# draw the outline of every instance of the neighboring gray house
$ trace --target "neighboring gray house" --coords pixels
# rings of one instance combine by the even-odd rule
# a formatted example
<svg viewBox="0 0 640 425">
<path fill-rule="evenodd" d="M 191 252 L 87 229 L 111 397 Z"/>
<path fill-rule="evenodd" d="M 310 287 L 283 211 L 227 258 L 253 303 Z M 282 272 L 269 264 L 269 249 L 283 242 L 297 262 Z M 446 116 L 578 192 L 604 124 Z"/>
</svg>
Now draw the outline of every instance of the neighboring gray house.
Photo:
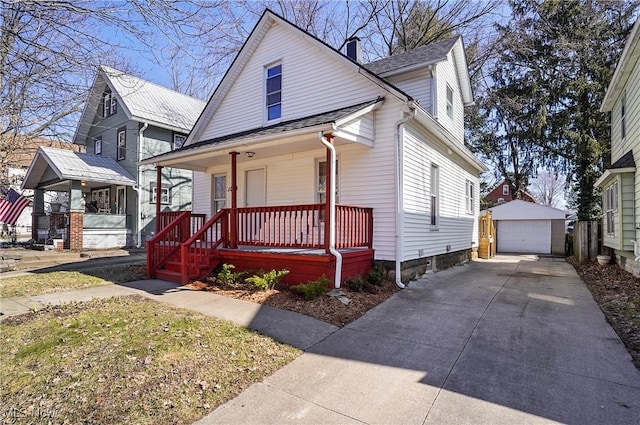
<svg viewBox="0 0 640 425">
<path fill-rule="evenodd" d="M 27 176 L 29 188 L 71 192 L 69 212 L 83 212 L 84 243 L 68 239 L 66 246 L 73 249 L 90 248 L 107 248 L 117 246 L 144 246 L 144 242 L 154 233 L 156 208 L 155 199 L 159 192 L 162 211 L 191 210 L 192 171 L 164 167 L 160 188 L 156 187 L 157 176 L 155 166 L 138 166 L 139 161 L 180 148 L 205 105 L 202 101 L 102 65 L 99 70 L 90 92 L 72 142 L 86 147 L 86 155 L 79 159 L 83 170 L 72 172 L 64 163 L 56 163 L 59 155 L 40 155 L 39 164 L 32 164 L 33 174 Z M 94 178 L 101 174 L 101 170 L 90 171 L 92 163 L 98 163 L 91 156 L 107 158 L 124 171 L 119 183 Z M 90 229 L 125 230 L 126 236 L 117 239 L 101 238 L 99 232 L 90 237 Z M 73 226 L 72 216 L 66 222 Z"/>
<path fill-rule="evenodd" d="M 130 174 L 136 178 L 137 187 L 120 187 L 112 185 L 92 189 L 87 200 L 97 202 L 97 207 L 113 214 L 125 214 L 136 219 L 130 220 L 134 244 L 143 243 L 154 231 L 156 184 L 156 168 L 149 166 L 138 166 L 137 162 L 181 146 L 204 107 L 205 102 L 105 66 L 102 66 L 95 80 L 73 140 L 75 144 L 85 145 L 87 153 L 113 158 Z M 162 171 L 162 184 L 160 190 L 163 210 L 187 210 L 191 208 L 192 183 L 192 172 L 165 167 Z"/>
</svg>

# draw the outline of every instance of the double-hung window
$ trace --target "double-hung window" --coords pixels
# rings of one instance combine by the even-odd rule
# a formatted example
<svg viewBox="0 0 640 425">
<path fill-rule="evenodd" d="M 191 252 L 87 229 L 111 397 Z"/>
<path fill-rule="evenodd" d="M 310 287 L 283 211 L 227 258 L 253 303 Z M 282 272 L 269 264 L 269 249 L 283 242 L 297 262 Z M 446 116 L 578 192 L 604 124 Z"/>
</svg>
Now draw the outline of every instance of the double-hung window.
<svg viewBox="0 0 640 425">
<path fill-rule="evenodd" d="M 430 223 L 433 229 L 438 227 L 439 221 L 439 166 L 432 164 L 431 169 L 430 207 L 431 214 L 431 218 Z"/>
<path fill-rule="evenodd" d="M 103 94 L 103 118 L 105 118 L 115 114 L 117 111 L 117 103 L 115 95 L 109 90 L 106 90 Z"/>
<path fill-rule="evenodd" d="M 446 111 L 448 117 L 449 115 L 449 118 L 453 119 L 453 91 L 449 85 L 447 85 L 446 90 Z"/>
<path fill-rule="evenodd" d="M 606 219 L 606 232 L 607 236 L 615 236 L 615 213 L 617 212 L 618 198 L 618 183 L 617 181 L 605 188 L 605 199 L 604 199 Z"/>
<path fill-rule="evenodd" d="M 97 155 L 101 155 L 102 153 L 102 136 L 98 136 L 94 138 L 94 154 Z"/>
<path fill-rule="evenodd" d="M 508 184 L 504 184 L 502 188 L 502 194 L 506 196 L 507 195 L 509 195 L 510 191 L 509 186 Z"/>
<path fill-rule="evenodd" d="M 160 204 L 171 204 L 171 191 L 168 185 L 161 185 L 160 192 Z M 151 182 L 151 203 L 155 204 L 158 194 L 157 186 L 156 182 Z"/>
<path fill-rule="evenodd" d="M 266 73 L 266 111 L 267 121 L 277 120 L 281 118 L 281 102 L 282 98 L 281 94 L 282 88 L 282 64 L 277 64 L 277 65 L 267 68 Z"/>
<path fill-rule="evenodd" d="M 465 185 L 465 191 L 466 211 L 469 215 L 474 213 L 475 199 L 475 191 L 473 182 L 466 180 Z"/>
<path fill-rule="evenodd" d="M 118 129 L 117 134 L 117 160 L 122 160 L 126 159 L 126 129 L 127 128 L 123 127 Z"/>
<path fill-rule="evenodd" d="M 213 200 L 214 214 L 220 210 L 226 207 L 226 196 L 227 190 L 226 179 L 226 175 L 222 174 L 213 176 Z"/>
</svg>

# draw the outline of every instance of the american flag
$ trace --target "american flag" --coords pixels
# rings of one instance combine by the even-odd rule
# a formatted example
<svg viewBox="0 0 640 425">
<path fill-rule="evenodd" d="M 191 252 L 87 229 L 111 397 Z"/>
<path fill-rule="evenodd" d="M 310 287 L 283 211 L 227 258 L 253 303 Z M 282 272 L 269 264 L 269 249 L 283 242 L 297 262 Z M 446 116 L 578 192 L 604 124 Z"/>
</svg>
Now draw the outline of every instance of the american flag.
<svg viewBox="0 0 640 425">
<path fill-rule="evenodd" d="M 0 221 L 9 225 L 14 226 L 22 211 L 29 205 L 31 201 L 14 190 L 10 189 L 2 200 L 0 198 Z"/>
</svg>

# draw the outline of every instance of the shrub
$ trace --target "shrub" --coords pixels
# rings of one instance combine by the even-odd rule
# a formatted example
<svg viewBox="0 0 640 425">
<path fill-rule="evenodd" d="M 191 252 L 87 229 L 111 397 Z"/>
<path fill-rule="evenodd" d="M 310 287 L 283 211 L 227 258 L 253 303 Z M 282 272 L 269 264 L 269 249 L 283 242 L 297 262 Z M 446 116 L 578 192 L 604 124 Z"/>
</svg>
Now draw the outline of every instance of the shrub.
<svg viewBox="0 0 640 425">
<path fill-rule="evenodd" d="M 238 282 L 247 272 L 235 272 L 231 271 L 236 267 L 231 264 L 222 264 L 222 270 L 217 274 L 217 278 L 223 283 L 227 285 L 232 285 Z"/>
<path fill-rule="evenodd" d="M 368 277 L 368 281 L 373 285 L 377 286 L 381 286 L 383 282 L 384 278 L 384 274 L 385 270 L 383 266 L 377 263 L 375 263 L 369 272 Z"/>
<path fill-rule="evenodd" d="M 282 277 L 289 273 L 288 269 L 278 270 L 273 269 L 272 271 L 266 272 L 262 271 L 249 278 L 245 279 L 245 281 L 253 285 L 257 288 L 264 291 L 273 289 L 279 282 Z"/>
<path fill-rule="evenodd" d="M 346 286 L 352 291 L 355 292 L 362 292 L 362 291 L 364 287 L 364 280 L 362 276 L 358 275 L 356 276 L 352 276 L 346 279 L 345 282 Z"/>
<path fill-rule="evenodd" d="M 300 284 L 292 287 L 292 290 L 299 292 L 303 295 L 306 300 L 312 300 L 322 295 L 327 292 L 327 288 L 332 282 L 323 274 L 320 278 L 308 282 L 304 284 Z"/>
</svg>

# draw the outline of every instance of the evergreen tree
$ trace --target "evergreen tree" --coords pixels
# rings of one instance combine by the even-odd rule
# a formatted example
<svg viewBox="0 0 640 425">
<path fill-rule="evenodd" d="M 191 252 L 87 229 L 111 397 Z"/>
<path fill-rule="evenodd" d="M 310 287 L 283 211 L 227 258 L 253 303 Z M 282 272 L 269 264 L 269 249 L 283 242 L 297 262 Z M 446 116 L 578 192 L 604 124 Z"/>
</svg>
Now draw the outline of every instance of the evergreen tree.
<svg viewBox="0 0 640 425">
<path fill-rule="evenodd" d="M 618 2 L 591 0 L 514 0 L 510 3 L 513 17 L 507 24 L 497 26 L 501 39 L 497 46 L 499 56 L 486 76 L 489 86 L 478 100 L 475 116 L 470 121 L 470 140 L 474 149 L 493 162 L 505 177 L 512 173 L 516 182 L 510 182 L 516 190 L 539 166 L 555 168 L 568 173 L 573 179 L 579 220 L 595 219 L 600 209 L 600 198 L 593 184 L 603 170 L 610 150 L 609 115 L 598 111 L 638 7 L 638 2 Z"/>
</svg>

